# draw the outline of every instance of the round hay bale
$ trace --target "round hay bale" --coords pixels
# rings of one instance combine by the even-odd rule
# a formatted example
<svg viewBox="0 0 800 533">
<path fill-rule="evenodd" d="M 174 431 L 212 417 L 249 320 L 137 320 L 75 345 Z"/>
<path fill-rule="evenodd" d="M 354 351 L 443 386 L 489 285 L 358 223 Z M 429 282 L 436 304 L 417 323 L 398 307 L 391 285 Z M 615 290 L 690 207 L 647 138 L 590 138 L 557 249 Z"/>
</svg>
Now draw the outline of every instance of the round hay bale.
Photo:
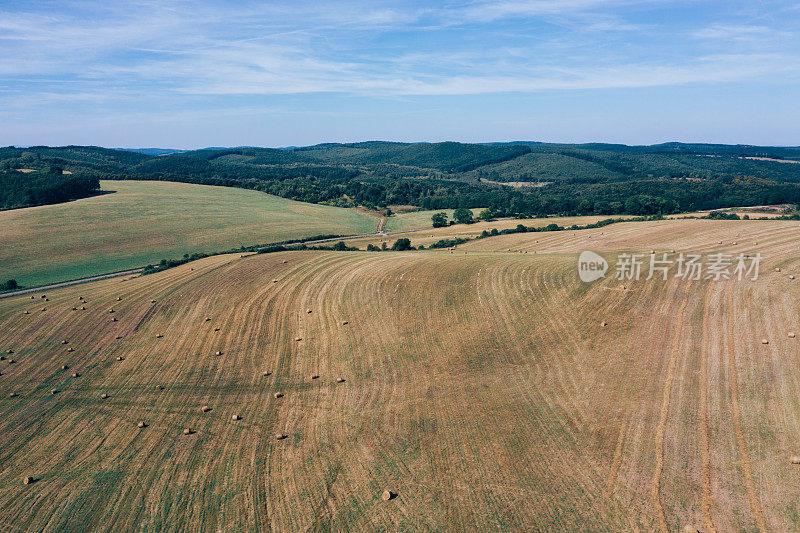
<svg viewBox="0 0 800 533">
<path fill-rule="evenodd" d="M 336 380 L 337 383 L 344 383 L 345 381 L 345 379 L 341 377 L 338 377 Z"/>
<path fill-rule="evenodd" d="M 63 340 L 62 339 L 61 344 L 68 344 L 68 340 Z"/>
<path fill-rule="evenodd" d="M 164 387 L 161 385 L 156 385 L 156 387 L 155 387 L 157 391 L 159 391 L 163 390 Z"/>
<path fill-rule="evenodd" d="M 781 268 L 775 268 L 775 272 L 781 273 L 779 272 L 781 272 Z"/>
<path fill-rule="evenodd" d="M 793 464 L 800 464 L 800 456 L 796 455 L 794 455 L 790 457 L 790 463 Z"/>
<path fill-rule="evenodd" d="M 312 313 L 312 309 L 308 309 L 306 310 L 307 314 L 311 314 Z"/>
<path fill-rule="evenodd" d="M 220 328 L 218 327 L 216 328 L 214 328 L 215 333 L 216 332 L 219 332 L 220 330 Z"/>
<path fill-rule="evenodd" d="M 30 300 L 31 298 L 32 300 L 36 298 L 34 296 L 30 296 Z"/>
<path fill-rule="evenodd" d="M 42 307 L 44 308 L 41 308 L 41 311 L 44 312 L 46 311 L 46 308 Z"/>
<path fill-rule="evenodd" d="M 33 483 L 34 482 L 34 478 L 30 476 L 25 476 L 23 479 L 23 484 L 28 485 Z"/>
<path fill-rule="evenodd" d="M 156 303 L 156 300 L 155 299 L 151 299 L 150 302 L 151 303 Z"/>
<path fill-rule="evenodd" d="M 795 278 L 795 276 L 793 275 L 789 275 L 789 279 L 792 280 L 796 279 Z"/>
<path fill-rule="evenodd" d="M 204 413 L 208 412 L 212 410 L 210 406 L 206 405 L 204 405 L 203 407 L 202 405 L 201 411 Z"/>
<path fill-rule="evenodd" d="M 278 434 L 277 432 L 275 436 L 277 440 L 282 440 L 286 438 L 288 436 L 284 434 L 279 432 Z"/>
<path fill-rule="evenodd" d="M 58 389 L 52 389 L 51 392 L 52 395 L 54 395 L 58 393 L 59 392 Z"/>
<path fill-rule="evenodd" d="M 277 279 L 273 279 L 272 282 L 274 283 L 278 283 L 278 280 Z"/>
<path fill-rule="evenodd" d="M 13 349 L 7 349 L 6 352 L 6 354 L 12 354 L 14 353 Z"/>
<path fill-rule="evenodd" d="M 121 297 L 117 297 L 116 300 L 117 301 L 121 301 L 122 299 Z"/>
<path fill-rule="evenodd" d="M 297 342 L 299 342 L 303 339 L 300 337 L 295 337 L 295 339 L 293 339 Z"/>
<path fill-rule="evenodd" d="M 61 368 L 62 370 L 66 370 L 70 367 L 69 366 L 65 364 L 64 365 L 63 364 Z"/>
<path fill-rule="evenodd" d="M 205 320 L 207 322 L 211 321 L 211 318 L 210 317 L 206 317 Z"/>
<path fill-rule="evenodd" d="M 111 322 L 116 322 L 117 320 L 117 318 L 116 317 L 112 317 L 111 320 Z"/>
<path fill-rule="evenodd" d="M 121 356 L 117 356 L 116 360 L 118 361 L 122 361 L 125 359 Z"/>
<path fill-rule="evenodd" d="M 42 300 L 43 299 L 46 299 L 46 295 L 41 295 Z"/>
<path fill-rule="evenodd" d="M 268 371 L 264 371 L 263 374 L 265 376 L 269 376 L 273 373 L 272 372 L 267 370 Z"/>
<path fill-rule="evenodd" d="M 9 397 L 13 398 L 17 396 L 17 393 L 15 392 L 11 392 L 9 396 Z"/>
<path fill-rule="evenodd" d="M 14 364 L 17 362 L 13 359 L 11 359 L 7 362 L 10 364 Z"/>
<path fill-rule="evenodd" d="M 74 310 L 78 310 L 79 309 L 75 306 L 72 307 L 73 312 Z"/>
<path fill-rule="evenodd" d="M 23 314 L 28 315 L 31 313 L 27 310 L 25 310 Z"/>
<path fill-rule="evenodd" d="M 348 325 L 349 323 L 349 321 L 346 321 L 346 320 L 342 322 L 342 325 Z"/>
<path fill-rule="evenodd" d="M 186 435 L 191 435 L 193 432 L 194 431 L 190 428 L 186 428 L 183 430 L 183 434 Z"/>
<path fill-rule="evenodd" d="M 45 298 L 45 301 L 48 302 L 49 302 L 49 298 Z"/>
<path fill-rule="evenodd" d="M 283 393 L 279 392 L 275 392 L 273 396 L 277 399 L 281 398 L 285 395 Z"/>
<path fill-rule="evenodd" d="M 237 414 L 233 414 L 231 418 L 233 421 L 237 421 L 241 419 L 240 418 Z"/>
<path fill-rule="evenodd" d="M 154 337 L 157 339 L 163 338 L 163 335 L 162 334 L 158 334 Z"/>
<path fill-rule="evenodd" d="M 115 312 L 113 308 L 110 308 L 108 312 L 110 313 L 114 313 Z"/>
<path fill-rule="evenodd" d="M 108 397 L 109 396 L 105 393 L 104 393 L 100 395 L 101 399 L 107 399 Z"/>
<path fill-rule="evenodd" d="M 283 260 L 282 262 L 283 264 L 287 264 L 288 262 L 287 260 Z"/>
<path fill-rule="evenodd" d="M 79 309 L 82 310 L 86 310 L 86 308 L 87 307 L 83 306 Z"/>
<path fill-rule="evenodd" d="M 6 357 L 4 356 L 0 356 L 0 361 L 2 361 L 6 359 Z"/>
<path fill-rule="evenodd" d="M 121 336 L 116 336 L 115 339 L 118 340 L 123 339 L 123 337 Z"/>
<path fill-rule="evenodd" d="M 67 349 L 67 352 L 74 352 L 74 348 L 71 347 Z"/>
<path fill-rule="evenodd" d="M 393 491 L 385 490 L 381 495 L 381 499 L 384 501 L 388 501 L 392 499 L 395 495 L 391 492 Z"/>
<path fill-rule="evenodd" d="M 602 321 L 601 323 L 601 327 L 607 327 L 608 325 L 609 324 L 605 321 Z"/>
<path fill-rule="evenodd" d="M 218 350 L 218 351 L 215 352 L 215 355 L 218 356 L 222 356 L 223 354 L 223 352 Z"/>
<path fill-rule="evenodd" d="M 73 372 L 72 375 L 73 378 L 77 378 L 81 376 L 80 375 L 78 372 Z"/>
<path fill-rule="evenodd" d="M 310 376 L 310 379 L 313 380 L 319 379 L 319 375 L 315 374 L 314 374 Z"/>
<path fill-rule="evenodd" d="M 789 332 L 788 335 L 789 338 L 795 338 L 796 336 L 797 335 L 793 332 Z"/>
<path fill-rule="evenodd" d="M 145 422 L 141 421 L 137 423 L 138 428 L 143 428 L 147 427 L 147 424 Z"/>
<path fill-rule="evenodd" d="M 765 338 L 766 339 L 762 339 L 761 344 L 763 345 L 767 345 L 769 344 L 769 340 Z"/>
</svg>

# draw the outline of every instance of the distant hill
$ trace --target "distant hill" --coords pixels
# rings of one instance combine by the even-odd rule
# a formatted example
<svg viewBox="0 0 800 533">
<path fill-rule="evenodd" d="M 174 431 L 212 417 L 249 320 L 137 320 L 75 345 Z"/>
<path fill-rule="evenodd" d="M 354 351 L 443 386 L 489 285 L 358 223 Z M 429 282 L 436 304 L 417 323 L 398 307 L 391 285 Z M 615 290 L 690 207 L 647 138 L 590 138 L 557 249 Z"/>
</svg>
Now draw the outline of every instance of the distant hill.
<svg viewBox="0 0 800 533">
<path fill-rule="evenodd" d="M 185 151 L 155 148 L 117 150 L 88 146 L 0 148 L 0 170 L 62 168 L 68 172 L 105 179 L 137 179 L 179 181 L 256 189 L 292 199 L 346 207 L 358 205 L 373 207 L 402 204 L 428 209 L 486 206 L 499 215 L 653 213 L 772 203 L 797 203 L 800 199 L 800 164 L 800 147 L 770 147 L 669 142 L 645 147 L 598 143 L 564 144 L 526 141 L 476 144 L 451 142 L 417 143 L 372 141 L 353 143 L 325 143 L 307 147 L 277 148 L 237 147 Z M 512 182 L 548 182 L 546 187 L 503 187 Z"/>
</svg>

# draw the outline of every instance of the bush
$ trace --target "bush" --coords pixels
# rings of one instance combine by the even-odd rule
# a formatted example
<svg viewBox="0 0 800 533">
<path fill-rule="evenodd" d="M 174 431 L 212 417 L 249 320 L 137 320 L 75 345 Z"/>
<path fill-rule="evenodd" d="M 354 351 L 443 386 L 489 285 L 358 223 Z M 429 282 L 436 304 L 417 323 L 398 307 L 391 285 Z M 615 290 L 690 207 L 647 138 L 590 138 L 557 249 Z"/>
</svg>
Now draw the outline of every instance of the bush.
<svg viewBox="0 0 800 533">
<path fill-rule="evenodd" d="M 469 224 L 474 222 L 472 212 L 471 210 L 464 208 L 459 208 L 454 211 L 453 217 L 455 221 L 460 224 Z"/>
<path fill-rule="evenodd" d="M 10 279 L 5 282 L 1 283 L 0 284 L 0 291 L 10 291 L 15 290 L 19 288 L 19 286 L 16 280 L 14 279 Z"/>
<path fill-rule="evenodd" d="M 396 241 L 392 246 L 391 251 L 404 251 L 412 249 L 410 239 L 406 238 L 401 238 Z"/>
<path fill-rule="evenodd" d="M 431 218 L 433 227 L 436 228 L 440 227 L 444 227 L 448 225 L 447 216 L 445 212 L 434 213 Z"/>
</svg>

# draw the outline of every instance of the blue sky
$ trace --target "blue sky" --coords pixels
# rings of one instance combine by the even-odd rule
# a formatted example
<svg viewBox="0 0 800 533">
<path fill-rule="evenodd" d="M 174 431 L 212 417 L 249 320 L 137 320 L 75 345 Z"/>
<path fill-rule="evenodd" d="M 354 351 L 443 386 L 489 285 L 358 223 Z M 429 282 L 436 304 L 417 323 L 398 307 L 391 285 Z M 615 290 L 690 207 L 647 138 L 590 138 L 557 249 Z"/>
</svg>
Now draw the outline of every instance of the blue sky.
<svg viewBox="0 0 800 533">
<path fill-rule="evenodd" d="M 800 1 L 553 0 L 420 2 L 220 2 L 186 1 L 0 1 L 0 145 L 89 144 L 132 147 L 281 146 L 379 139 L 409 141 L 478 141 L 535 140 L 561 142 L 601 141 L 646 144 L 671 140 L 800 146 Z"/>
</svg>

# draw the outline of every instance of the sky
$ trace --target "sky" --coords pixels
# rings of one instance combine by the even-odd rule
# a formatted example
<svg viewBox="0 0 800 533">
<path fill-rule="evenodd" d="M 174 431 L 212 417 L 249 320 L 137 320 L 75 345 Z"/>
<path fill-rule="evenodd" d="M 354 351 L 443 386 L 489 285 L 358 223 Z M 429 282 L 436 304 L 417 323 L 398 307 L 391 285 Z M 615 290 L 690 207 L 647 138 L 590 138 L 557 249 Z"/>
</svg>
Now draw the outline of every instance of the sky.
<svg viewBox="0 0 800 533">
<path fill-rule="evenodd" d="M 369 140 L 492 142 L 517 140 L 643 144 L 671 141 L 800 146 L 800 1 L 776 0 L 554 0 L 415 2 L 364 1 L 286 2 L 176 1 L 0 1 L 0 146 L 88 144 L 112 147 L 290 146 Z"/>
</svg>

